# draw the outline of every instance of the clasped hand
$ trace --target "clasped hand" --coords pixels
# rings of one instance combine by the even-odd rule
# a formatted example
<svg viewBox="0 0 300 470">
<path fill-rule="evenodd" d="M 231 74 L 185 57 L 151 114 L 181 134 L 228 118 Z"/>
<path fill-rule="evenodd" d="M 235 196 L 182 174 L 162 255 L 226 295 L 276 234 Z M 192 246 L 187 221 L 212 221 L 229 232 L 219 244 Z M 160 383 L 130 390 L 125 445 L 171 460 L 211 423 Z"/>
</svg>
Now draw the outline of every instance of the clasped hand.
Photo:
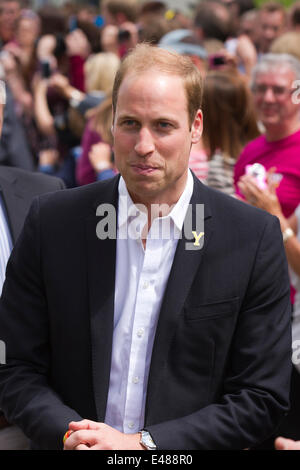
<svg viewBox="0 0 300 470">
<path fill-rule="evenodd" d="M 125 434 L 104 423 L 100 423 L 85 419 L 78 422 L 71 422 L 69 425 L 70 436 L 65 440 L 64 446 L 64 450 L 145 450 L 139 443 L 140 437 L 139 433 L 131 434 Z"/>
</svg>

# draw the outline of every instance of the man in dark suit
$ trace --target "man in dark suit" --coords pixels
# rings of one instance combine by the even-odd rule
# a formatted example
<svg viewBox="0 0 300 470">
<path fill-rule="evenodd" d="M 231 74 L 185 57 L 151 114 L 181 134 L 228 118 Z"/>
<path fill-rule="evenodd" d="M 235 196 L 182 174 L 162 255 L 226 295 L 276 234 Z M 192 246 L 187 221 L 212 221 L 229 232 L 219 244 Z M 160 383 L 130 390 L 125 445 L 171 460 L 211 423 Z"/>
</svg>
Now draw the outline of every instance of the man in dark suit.
<svg viewBox="0 0 300 470">
<path fill-rule="evenodd" d="M 0 192 L 4 205 L 7 216 L 12 238 L 13 244 L 15 243 L 19 236 L 23 227 L 24 222 L 34 197 L 41 194 L 60 190 L 65 188 L 63 181 L 55 177 L 50 176 L 35 172 L 27 171 L 14 167 L 9 167 L 0 165 Z"/>
<path fill-rule="evenodd" d="M 1 293 L 5 274 L 6 265 L 12 247 L 15 243 L 21 231 L 32 201 L 35 196 L 64 188 L 64 183 L 59 179 L 13 167 L 9 167 L 0 165 L 0 270 L 0 291 Z M 28 441 L 21 431 L 14 426 L 10 426 L 0 409 L 0 449 L 20 449 L 28 446 Z M 0 92 L 0 124 L 3 120 L 3 111 L 5 100 L 5 92 L 4 83 L 1 81 Z"/>
<path fill-rule="evenodd" d="M 31 440 L 33 449 L 216 449 L 242 449 L 252 447 L 272 433 L 288 409 L 291 351 L 289 281 L 279 222 L 275 217 L 202 185 L 187 168 L 191 145 L 199 141 L 202 131 L 201 95 L 202 83 L 198 71 L 188 58 L 146 45 L 140 45 L 124 60 L 116 78 L 113 95 L 113 132 L 115 161 L 122 175 L 109 180 L 36 199 L 8 264 L 7 275 L 0 304 L 0 333 L 7 350 L 6 363 L 0 367 L 0 404 L 9 420 L 17 423 Z"/>
<path fill-rule="evenodd" d="M 0 293 L 2 290 L 3 283 L 5 276 L 5 271 L 7 260 L 10 254 L 10 248 L 14 245 L 20 234 L 27 214 L 31 204 L 35 196 L 45 193 L 59 190 L 64 188 L 64 183 L 57 178 L 12 167 L 0 166 L 0 201 L 1 205 L 0 236 L 1 241 L 0 256 Z M 0 409 L 0 450 L 16 450 L 28 447 L 28 440 L 20 430 L 15 426 L 10 426 Z M 8 251 L 3 250 L 6 240 Z"/>
</svg>

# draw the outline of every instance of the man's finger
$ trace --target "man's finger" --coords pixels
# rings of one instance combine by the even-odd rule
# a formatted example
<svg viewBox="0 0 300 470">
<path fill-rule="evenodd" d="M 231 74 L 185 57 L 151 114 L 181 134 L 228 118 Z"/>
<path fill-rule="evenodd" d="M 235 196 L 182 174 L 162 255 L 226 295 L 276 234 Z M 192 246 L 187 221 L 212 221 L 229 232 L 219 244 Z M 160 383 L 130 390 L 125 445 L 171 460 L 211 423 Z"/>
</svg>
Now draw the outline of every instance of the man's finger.
<svg viewBox="0 0 300 470">
<path fill-rule="evenodd" d="M 253 195 L 257 197 L 261 194 L 262 190 L 258 187 L 255 181 L 255 180 L 249 178 L 249 179 L 245 181 L 245 183 L 247 187 Z"/>
<path fill-rule="evenodd" d="M 95 430 L 99 428 L 99 423 L 95 422 L 91 420 L 83 419 L 83 420 L 76 422 L 77 421 L 73 421 L 69 423 L 69 429 L 73 431 L 75 431 L 85 429 L 93 429 Z"/>
<path fill-rule="evenodd" d="M 290 439 L 282 438 L 284 437 L 280 437 L 275 440 L 275 448 L 278 450 L 300 450 L 300 441 L 294 441 Z"/>
<path fill-rule="evenodd" d="M 65 441 L 64 448 L 66 450 L 72 450 L 79 446 L 81 444 L 86 445 L 84 446 L 90 447 L 94 445 L 98 442 L 99 438 L 96 431 L 94 430 L 84 429 L 80 429 L 80 430 L 72 432 L 72 433 L 69 438 Z"/>
<path fill-rule="evenodd" d="M 78 445 L 75 449 L 76 450 L 91 450 L 90 447 L 87 446 L 83 444 Z"/>
</svg>

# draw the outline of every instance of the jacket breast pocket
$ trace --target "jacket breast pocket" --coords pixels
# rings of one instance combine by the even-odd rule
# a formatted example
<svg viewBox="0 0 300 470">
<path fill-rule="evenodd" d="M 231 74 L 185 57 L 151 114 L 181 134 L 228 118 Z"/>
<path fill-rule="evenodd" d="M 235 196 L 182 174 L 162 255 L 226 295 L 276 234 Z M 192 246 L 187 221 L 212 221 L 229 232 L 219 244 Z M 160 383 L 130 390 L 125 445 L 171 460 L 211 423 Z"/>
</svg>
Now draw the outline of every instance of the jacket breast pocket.
<svg viewBox="0 0 300 470">
<path fill-rule="evenodd" d="M 184 314 L 185 318 L 189 321 L 195 321 L 215 319 L 221 318 L 233 315 L 237 313 L 239 304 L 239 297 L 229 299 L 221 300 L 216 302 L 208 303 L 197 306 L 190 306 L 184 308 Z"/>
</svg>

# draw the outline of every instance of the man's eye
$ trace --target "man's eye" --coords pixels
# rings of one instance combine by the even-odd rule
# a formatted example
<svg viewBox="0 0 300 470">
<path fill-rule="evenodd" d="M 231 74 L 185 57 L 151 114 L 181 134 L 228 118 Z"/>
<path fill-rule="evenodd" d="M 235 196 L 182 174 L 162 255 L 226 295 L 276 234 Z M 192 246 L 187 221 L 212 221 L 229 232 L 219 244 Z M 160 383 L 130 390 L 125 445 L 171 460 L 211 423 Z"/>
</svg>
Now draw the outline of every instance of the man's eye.
<svg viewBox="0 0 300 470">
<path fill-rule="evenodd" d="M 160 130 L 168 130 L 172 128 L 172 125 L 168 122 L 167 122 L 162 121 L 157 124 L 157 125 Z"/>
<path fill-rule="evenodd" d="M 281 95 L 285 93 L 286 91 L 285 87 L 279 86 L 274 86 L 273 89 L 274 94 L 277 95 Z"/>
<path fill-rule="evenodd" d="M 130 127 L 128 128 L 135 127 L 137 125 L 136 121 L 129 119 L 127 120 L 125 120 L 121 123 L 123 127 Z"/>
</svg>

